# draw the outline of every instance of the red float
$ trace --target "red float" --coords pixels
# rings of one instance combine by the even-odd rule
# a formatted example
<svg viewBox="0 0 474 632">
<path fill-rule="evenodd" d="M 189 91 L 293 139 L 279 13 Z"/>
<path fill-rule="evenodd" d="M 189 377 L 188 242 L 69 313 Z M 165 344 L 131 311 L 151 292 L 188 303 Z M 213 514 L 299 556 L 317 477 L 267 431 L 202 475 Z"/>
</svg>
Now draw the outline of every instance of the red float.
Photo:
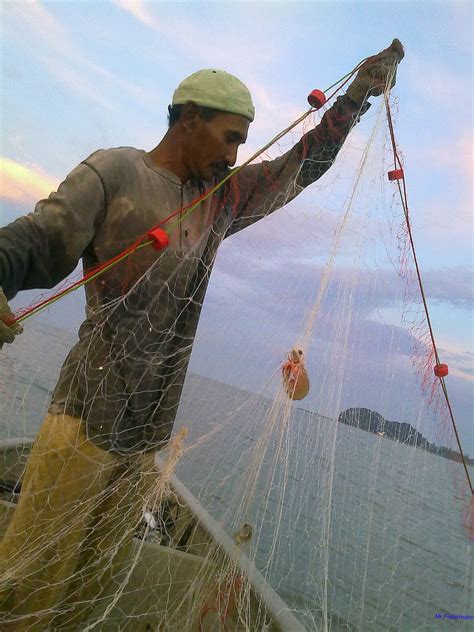
<svg viewBox="0 0 474 632">
<path fill-rule="evenodd" d="M 309 94 L 307 98 L 308 102 L 313 108 L 318 109 L 322 107 L 326 102 L 326 98 L 325 94 L 321 91 L 316 89 Z"/>
<path fill-rule="evenodd" d="M 434 366 L 434 372 L 437 377 L 443 377 L 447 376 L 449 372 L 448 365 L 446 364 L 438 364 Z"/>
<path fill-rule="evenodd" d="M 169 245 L 169 236 L 166 231 L 160 228 L 156 228 L 149 232 L 147 236 L 153 243 L 151 244 L 154 249 L 158 251 L 162 250 Z"/>
<path fill-rule="evenodd" d="M 394 181 L 398 180 L 403 179 L 404 175 L 403 169 L 399 169 L 393 170 L 388 172 L 388 178 L 390 181 Z"/>
</svg>

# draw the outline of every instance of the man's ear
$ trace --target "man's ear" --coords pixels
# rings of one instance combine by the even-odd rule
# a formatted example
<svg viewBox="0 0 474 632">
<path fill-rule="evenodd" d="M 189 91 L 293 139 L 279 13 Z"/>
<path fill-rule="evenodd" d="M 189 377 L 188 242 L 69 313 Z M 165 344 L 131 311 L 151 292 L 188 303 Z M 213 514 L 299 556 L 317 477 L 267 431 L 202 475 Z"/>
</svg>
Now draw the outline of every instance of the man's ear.
<svg viewBox="0 0 474 632">
<path fill-rule="evenodd" d="M 200 119 L 199 114 L 199 106 L 193 102 L 189 102 L 184 105 L 181 114 L 180 121 L 183 127 L 186 132 L 191 133 L 195 128 Z"/>
</svg>

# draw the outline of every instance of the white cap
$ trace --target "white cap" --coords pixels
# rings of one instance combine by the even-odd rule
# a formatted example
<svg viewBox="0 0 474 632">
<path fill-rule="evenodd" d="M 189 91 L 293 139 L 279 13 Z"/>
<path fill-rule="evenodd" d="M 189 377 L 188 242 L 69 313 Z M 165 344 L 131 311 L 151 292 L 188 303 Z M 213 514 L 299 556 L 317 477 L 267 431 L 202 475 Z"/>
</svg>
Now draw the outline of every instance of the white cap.
<svg viewBox="0 0 474 632">
<path fill-rule="evenodd" d="M 173 96 L 172 105 L 182 104 L 192 101 L 201 106 L 243 116 L 250 121 L 254 121 L 255 111 L 249 90 L 238 78 L 222 70 L 208 69 L 203 69 L 189 76 L 180 83 Z"/>
</svg>

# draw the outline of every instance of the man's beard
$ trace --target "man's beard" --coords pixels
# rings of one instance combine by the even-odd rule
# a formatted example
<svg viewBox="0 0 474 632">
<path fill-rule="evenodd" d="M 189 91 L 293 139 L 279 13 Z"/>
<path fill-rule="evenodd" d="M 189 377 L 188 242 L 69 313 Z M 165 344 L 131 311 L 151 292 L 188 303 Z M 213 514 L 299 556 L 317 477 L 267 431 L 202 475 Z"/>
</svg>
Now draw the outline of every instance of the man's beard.
<svg viewBox="0 0 474 632">
<path fill-rule="evenodd" d="M 218 180 L 222 180 L 223 179 L 229 174 L 231 170 L 227 165 L 223 164 L 218 164 L 213 166 L 214 177 Z"/>
</svg>

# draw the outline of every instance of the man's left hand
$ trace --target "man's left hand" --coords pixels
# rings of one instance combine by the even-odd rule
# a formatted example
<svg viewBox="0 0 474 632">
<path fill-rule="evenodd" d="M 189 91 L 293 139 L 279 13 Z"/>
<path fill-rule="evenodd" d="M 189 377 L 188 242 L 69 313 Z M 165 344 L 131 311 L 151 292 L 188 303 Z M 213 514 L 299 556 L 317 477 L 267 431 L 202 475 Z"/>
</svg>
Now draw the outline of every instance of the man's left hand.
<svg viewBox="0 0 474 632">
<path fill-rule="evenodd" d="M 0 349 L 2 348 L 4 343 L 12 343 L 14 340 L 16 335 L 21 334 L 23 330 L 22 326 L 18 323 L 7 324 L 9 321 L 14 319 L 14 315 L 9 306 L 2 288 L 0 286 Z"/>
<path fill-rule="evenodd" d="M 349 86 L 347 90 L 347 96 L 353 101 L 359 105 L 363 103 L 368 96 L 378 96 L 382 94 L 387 87 L 391 88 L 395 85 L 397 64 L 404 58 L 404 50 L 402 44 L 398 39 L 394 39 L 390 46 L 371 58 L 364 62 L 357 74 L 355 79 Z"/>
</svg>

